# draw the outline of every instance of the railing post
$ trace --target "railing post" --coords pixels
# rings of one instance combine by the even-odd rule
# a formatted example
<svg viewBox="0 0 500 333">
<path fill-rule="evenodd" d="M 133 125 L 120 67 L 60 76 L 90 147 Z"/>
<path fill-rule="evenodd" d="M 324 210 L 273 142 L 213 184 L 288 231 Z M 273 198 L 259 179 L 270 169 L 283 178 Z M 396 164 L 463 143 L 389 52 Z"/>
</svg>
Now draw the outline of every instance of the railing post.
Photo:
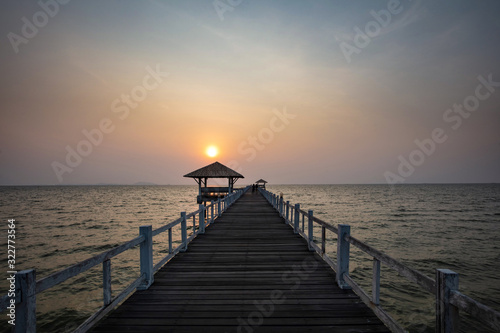
<svg viewBox="0 0 500 333">
<path fill-rule="evenodd" d="M 285 223 L 288 224 L 289 216 L 289 201 L 286 201 L 286 214 Z"/>
<path fill-rule="evenodd" d="M 110 305 L 112 297 L 111 280 L 111 261 L 112 260 L 108 259 L 104 261 L 103 262 L 103 300 L 104 306 Z"/>
<path fill-rule="evenodd" d="M 279 213 L 280 217 L 283 217 L 283 198 L 284 197 L 280 196 L 279 203 Z"/>
<path fill-rule="evenodd" d="M 308 213 L 308 247 L 310 251 L 314 251 L 314 249 L 312 245 L 314 241 L 313 234 L 313 210 L 309 210 Z"/>
<path fill-rule="evenodd" d="M 372 287 L 372 301 L 375 305 L 379 305 L 380 301 L 380 262 L 377 258 L 373 258 L 373 266 Z"/>
<path fill-rule="evenodd" d="M 217 211 L 218 213 L 218 217 L 220 217 L 222 213 L 221 212 L 221 200 L 219 196 L 217 203 L 218 207 Z"/>
<path fill-rule="evenodd" d="M 299 216 L 300 204 L 295 204 L 294 222 L 294 233 L 297 234 L 298 234 L 299 230 Z"/>
<path fill-rule="evenodd" d="M 338 286 L 342 289 L 351 289 L 351 288 L 344 279 L 344 275 L 349 275 L 349 257 L 350 243 L 343 238 L 347 235 L 350 235 L 350 225 L 340 224 L 338 226 L 337 254 L 337 266 L 336 277 Z"/>
<path fill-rule="evenodd" d="M 459 278 L 458 274 L 448 269 L 436 269 L 436 333 L 446 333 L 459 332 L 459 310 L 454 306 L 450 302 L 451 291 L 458 290 L 459 284 Z"/>
<path fill-rule="evenodd" d="M 168 231 L 168 238 L 169 252 L 167 253 L 171 254 L 173 251 L 173 247 L 172 232 L 172 228 L 169 228 Z M 193 231 L 194 233 L 194 230 Z"/>
<path fill-rule="evenodd" d="M 182 247 L 180 248 L 180 252 L 184 252 L 186 251 L 188 246 L 187 241 L 187 229 L 186 212 L 181 212 L 181 233 Z M 195 229 L 193 226 L 193 235 L 196 233 Z"/>
<path fill-rule="evenodd" d="M 205 232 L 205 206 L 202 204 L 200 204 L 199 207 L 200 211 L 199 216 L 199 228 L 200 234 L 204 234 Z"/>
<path fill-rule="evenodd" d="M 214 216 L 214 202 L 212 199 L 211 204 L 211 223 L 213 223 L 215 219 Z"/>
<path fill-rule="evenodd" d="M 15 306 L 16 316 L 14 332 L 18 333 L 25 332 L 36 332 L 36 273 L 34 269 L 30 269 L 21 271 L 15 274 L 16 304 Z"/>
<path fill-rule="evenodd" d="M 326 228 L 323 224 L 321 227 L 321 253 L 322 255 L 325 254 L 326 250 Z"/>
<path fill-rule="evenodd" d="M 140 269 L 141 275 L 145 274 L 145 279 L 143 283 L 136 289 L 141 290 L 147 290 L 154 280 L 153 267 L 153 255 L 152 248 L 153 244 L 152 239 L 152 225 L 146 226 L 140 226 L 140 235 L 144 235 L 145 239 L 140 245 Z"/>
</svg>

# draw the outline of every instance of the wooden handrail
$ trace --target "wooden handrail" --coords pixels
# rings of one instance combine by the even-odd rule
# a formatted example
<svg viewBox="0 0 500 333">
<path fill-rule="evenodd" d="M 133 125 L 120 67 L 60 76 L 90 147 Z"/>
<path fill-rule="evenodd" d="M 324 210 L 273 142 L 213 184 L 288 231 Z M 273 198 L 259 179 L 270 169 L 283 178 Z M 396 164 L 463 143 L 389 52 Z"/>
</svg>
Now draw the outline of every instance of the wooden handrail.
<svg viewBox="0 0 500 333">
<path fill-rule="evenodd" d="M 456 290 L 451 291 L 450 302 L 451 304 L 461 310 L 466 312 L 472 316 L 479 319 L 484 323 L 488 324 L 491 328 L 497 331 L 500 331 L 500 312 L 497 311 L 473 299 L 468 296 L 463 294 Z"/>
<path fill-rule="evenodd" d="M 426 290 L 434 295 L 436 294 L 436 289 L 435 280 L 427 276 L 422 273 L 407 266 L 403 264 L 397 260 L 385 254 L 362 242 L 351 236 L 345 236 L 345 239 L 350 243 L 369 255 L 383 263 L 405 277 L 409 280 L 417 284 Z"/>
<path fill-rule="evenodd" d="M 36 282 L 36 290 L 38 294 L 52 287 L 65 281 L 70 278 L 80 274 L 101 263 L 116 256 L 121 253 L 142 243 L 146 239 L 142 235 L 119 246 L 104 252 L 100 254 L 75 264 L 58 272 L 52 274 Z"/>
</svg>

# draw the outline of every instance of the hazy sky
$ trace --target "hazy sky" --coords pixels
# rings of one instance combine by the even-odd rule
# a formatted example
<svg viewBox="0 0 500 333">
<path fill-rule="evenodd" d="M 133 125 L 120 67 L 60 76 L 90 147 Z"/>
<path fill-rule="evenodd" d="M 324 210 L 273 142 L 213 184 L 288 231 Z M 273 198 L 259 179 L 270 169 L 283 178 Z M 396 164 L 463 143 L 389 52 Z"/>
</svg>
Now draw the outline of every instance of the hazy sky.
<svg viewBox="0 0 500 333">
<path fill-rule="evenodd" d="M 3 1 L 0 17 L 1 46 L 0 55 L 0 185 L 126 183 L 195 184 L 181 176 L 216 160 L 240 171 L 249 183 L 261 178 L 276 183 L 500 182 L 500 1 L 290 1 L 249 0 L 117 1 L 68 0 L 14 1 Z M 220 155 L 212 159 L 204 153 L 208 145 L 218 146 Z"/>
</svg>

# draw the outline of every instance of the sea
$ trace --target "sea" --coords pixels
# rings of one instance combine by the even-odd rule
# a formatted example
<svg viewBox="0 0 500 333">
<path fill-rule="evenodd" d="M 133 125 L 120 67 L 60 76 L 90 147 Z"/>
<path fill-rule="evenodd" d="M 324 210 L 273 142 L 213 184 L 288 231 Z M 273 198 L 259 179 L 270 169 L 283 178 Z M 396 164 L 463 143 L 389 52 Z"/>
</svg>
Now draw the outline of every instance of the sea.
<svg viewBox="0 0 500 333">
<path fill-rule="evenodd" d="M 495 309 L 500 311 L 500 184 L 404 184 L 393 186 L 381 185 L 268 185 L 268 190 L 283 195 L 285 202 L 300 203 L 302 210 L 313 210 L 315 216 L 334 225 L 348 223 L 351 227 L 351 235 L 432 278 L 438 268 L 447 268 L 459 273 L 460 291 L 465 294 Z M 104 186 L 0 186 L 0 215 L 3 221 L 0 230 L 0 247 L 4 252 L 0 267 L 0 296 L 8 293 L 8 282 L 7 243 L 9 219 L 15 219 L 15 270 L 34 269 L 39 279 L 109 249 L 138 236 L 140 226 L 152 225 L 154 229 L 178 218 L 183 211 L 188 213 L 196 210 L 197 186 Z M 59 285 L 37 295 L 37 332 L 71 332 L 102 305 L 102 265 L 98 266 Z M 381 305 L 410 332 L 434 332 L 434 297 L 382 264 L 381 279 Z M 139 249 L 132 249 L 112 259 L 112 280 L 113 296 L 117 294 L 139 276 Z M 371 289 L 372 258 L 351 246 L 350 276 L 370 293 Z M 168 253 L 167 233 L 154 237 L 154 258 L 156 263 Z M 461 328 L 462 332 L 494 332 L 463 315 Z M 336 249 L 336 235 L 327 231 L 327 252 L 334 257 Z M 0 314 L 0 332 L 11 331 L 6 312 Z M 174 229 L 174 244 L 180 244 L 180 229 Z M 320 232 L 318 227 L 315 231 L 315 241 L 320 242 Z"/>
</svg>

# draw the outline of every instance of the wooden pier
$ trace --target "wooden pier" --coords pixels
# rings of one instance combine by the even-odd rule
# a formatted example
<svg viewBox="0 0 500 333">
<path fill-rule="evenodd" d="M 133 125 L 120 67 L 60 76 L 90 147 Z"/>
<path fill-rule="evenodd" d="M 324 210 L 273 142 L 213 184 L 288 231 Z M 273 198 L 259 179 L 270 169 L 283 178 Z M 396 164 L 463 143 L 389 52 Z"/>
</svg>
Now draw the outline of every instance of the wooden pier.
<svg viewBox="0 0 500 333">
<path fill-rule="evenodd" d="M 199 236 L 190 243 L 186 252 L 180 253 L 156 273 L 153 284 L 146 290 L 136 292 L 117 309 L 95 327 L 91 332 L 324 332 L 390 332 L 352 290 L 342 290 L 337 286 L 335 274 L 319 255 L 308 250 L 307 242 L 293 231 L 259 192 L 248 191 L 206 230 L 205 234 Z"/>
</svg>

